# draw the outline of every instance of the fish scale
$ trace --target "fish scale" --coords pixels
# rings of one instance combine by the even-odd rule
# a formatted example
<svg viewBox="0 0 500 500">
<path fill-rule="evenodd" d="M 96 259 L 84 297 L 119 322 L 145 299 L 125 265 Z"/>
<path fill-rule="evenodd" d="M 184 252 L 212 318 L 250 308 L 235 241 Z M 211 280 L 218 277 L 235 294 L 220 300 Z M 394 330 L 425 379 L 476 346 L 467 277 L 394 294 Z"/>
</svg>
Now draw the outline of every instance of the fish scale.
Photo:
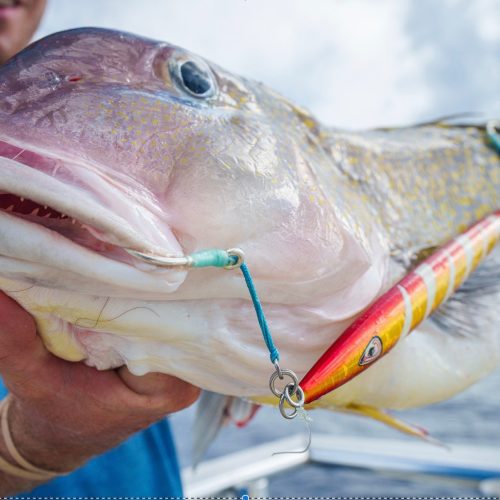
<svg viewBox="0 0 500 500">
<path fill-rule="evenodd" d="M 500 179 L 497 154 L 488 146 L 484 127 L 455 127 L 437 123 L 423 127 L 348 133 L 335 131 L 326 135 L 325 144 L 330 147 L 334 164 L 360 192 L 364 202 L 370 207 L 373 216 L 386 231 L 393 250 L 413 248 L 418 249 L 445 242 L 491 212 L 498 202 Z"/>
</svg>

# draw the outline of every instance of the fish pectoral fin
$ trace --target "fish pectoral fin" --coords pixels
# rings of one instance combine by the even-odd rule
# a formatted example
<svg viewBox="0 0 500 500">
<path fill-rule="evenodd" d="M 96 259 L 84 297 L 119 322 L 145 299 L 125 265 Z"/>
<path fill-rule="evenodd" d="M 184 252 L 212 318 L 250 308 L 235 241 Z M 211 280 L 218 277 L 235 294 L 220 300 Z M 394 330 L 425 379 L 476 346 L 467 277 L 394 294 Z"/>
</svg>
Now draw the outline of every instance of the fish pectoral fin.
<svg viewBox="0 0 500 500">
<path fill-rule="evenodd" d="M 239 427 L 244 427 L 253 417 L 261 405 L 236 397 L 224 395 L 208 391 L 203 391 L 198 401 L 195 419 L 193 427 L 192 462 L 193 468 L 200 463 L 210 445 L 216 438 L 221 428 L 228 423 L 232 423 Z"/>
<path fill-rule="evenodd" d="M 208 391 L 202 391 L 201 395 L 197 403 L 195 418 L 192 431 L 192 443 L 191 458 L 192 466 L 195 467 L 200 463 L 207 450 L 216 437 L 224 423 L 225 418 L 224 414 L 224 410 L 230 397 L 220 394 Z"/>
<path fill-rule="evenodd" d="M 340 409 L 342 411 L 359 415 L 371 418 L 380 422 L 399 431 L 426 441 L 433 444 L 445 447 L 447 446 L 430 436 L 428 431 L 421 427 L 404 421 L 397 418 L 386 411 L 369 405 L 354 404 L 350 404 Z"/>
<path fill-rule="evenodd" d="M 255 403 L 246 400 L 241 398 L 233 397 L 229 404 L 226 408 L 226 416 L 227 420 L 235 425 L 239 428 L 245 427 L 253 418 L 261 406 Z"/>
<path fill-rule="evenodd" d="M 472 339 L 484 338 L 490 346 L 490 356 L 497 358 L 497 366 L 500 361 L 500 344 L 498 334 L 498 316 L 494 316 L 498 310 L 498 301 L 500 297 L 500 248 L 495 248 L 487 258 L 451 296 L 448 301 L 436 310 L 430 318 L 438 327 L 446 333 L 458 337 L 468 337 Z M 488 322 L 483 318 L 493 318 Z M 472 350 L 471 356 L 475 354 Z"/>
</svg>

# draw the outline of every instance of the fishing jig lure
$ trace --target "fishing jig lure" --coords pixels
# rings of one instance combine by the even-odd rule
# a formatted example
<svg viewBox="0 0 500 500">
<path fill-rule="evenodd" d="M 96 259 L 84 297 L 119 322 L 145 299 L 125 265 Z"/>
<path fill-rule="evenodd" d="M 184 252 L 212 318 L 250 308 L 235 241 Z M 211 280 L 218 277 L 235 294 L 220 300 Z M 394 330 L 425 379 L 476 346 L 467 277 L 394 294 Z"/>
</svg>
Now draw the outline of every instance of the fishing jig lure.
<svg viewBox="0 0 500 500">
<path fill-rule="evenodd" d="M 312 402 L 342 385 L 360 373 L 391 350 L 400 339 L 406 336 L 451 296 L 454 291 L 462 284 L 492 250 L 500 238 L 500 211 L 496 211 L 475 224 L 435 252 L 378 299 L 349 327 L 340 336 L 320 358 L 299 383 L 304 392 L 306 404 Z"/>
</svg>

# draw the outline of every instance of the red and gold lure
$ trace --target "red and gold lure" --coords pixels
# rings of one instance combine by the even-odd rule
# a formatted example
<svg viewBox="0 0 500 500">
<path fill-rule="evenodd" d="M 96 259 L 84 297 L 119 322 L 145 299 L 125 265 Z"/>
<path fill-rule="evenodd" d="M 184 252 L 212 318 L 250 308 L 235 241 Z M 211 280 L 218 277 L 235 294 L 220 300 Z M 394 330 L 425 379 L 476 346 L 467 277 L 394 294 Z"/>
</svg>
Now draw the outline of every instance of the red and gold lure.
<svg viewBox="0 0 500 500">
<path fill-rule="evenodd" d="M 475 224 L 435 252 L 378 299 L 349 327 L 341 335 L 321 357 L 300 382 L 300 386 L 304 392 L 306 405 L 337 388 L 356 376 L 392 349 L 399 339 L 407 335 L 450 297 L 453 292 L 461 285 L 491 251 L 500 239 L 500 211 L 496 211 Z"/>
</svg>

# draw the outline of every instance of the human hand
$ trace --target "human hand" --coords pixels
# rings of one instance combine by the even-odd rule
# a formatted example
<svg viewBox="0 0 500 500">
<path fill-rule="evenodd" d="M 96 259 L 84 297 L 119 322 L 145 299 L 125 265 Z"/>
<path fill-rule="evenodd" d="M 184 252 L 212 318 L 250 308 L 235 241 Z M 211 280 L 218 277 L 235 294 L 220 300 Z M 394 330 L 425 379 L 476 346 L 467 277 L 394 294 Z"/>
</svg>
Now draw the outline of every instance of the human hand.
<svg viewBox="0 0 500 500">
<path fill-rule="evenodd" d="M 124 367 L 117 370 L 100 371 L 80 363 L 69 362 L 56 357 L 47 351 L 37 333 L 34 321 L 29 314 L 8 297 L 0 292 L 0 373 L 11 394 L 12 399 L 9 416 L 13 438 L 20 452 L 29 461 L 42 468 L 55 471 L 66 471 L 77 467 L 94 455 L 99 454 L 121 442 L 131 434 L 144 428 L 168 414 L 179 410 L 191 404 L 198 396 L 199 390 L 187 383 L 171 376 L 160 374 L 151 374 L 141 377 L 134 376 Z M 0 445 L 0 454 L 5 456 L 4 450 Z"/>
</svg>

